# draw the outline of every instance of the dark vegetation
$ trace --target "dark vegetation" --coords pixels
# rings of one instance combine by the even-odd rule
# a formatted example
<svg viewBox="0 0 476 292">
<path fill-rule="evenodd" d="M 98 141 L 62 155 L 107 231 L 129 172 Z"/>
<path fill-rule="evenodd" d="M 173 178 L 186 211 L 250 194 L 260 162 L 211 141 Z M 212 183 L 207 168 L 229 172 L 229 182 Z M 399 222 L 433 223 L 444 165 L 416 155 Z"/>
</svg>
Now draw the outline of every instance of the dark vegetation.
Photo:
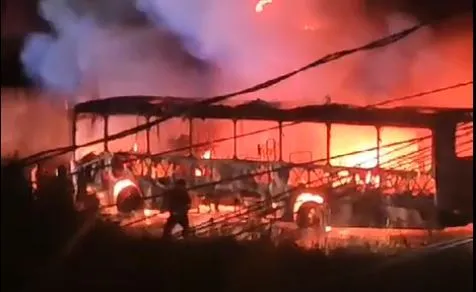
<svg viewBox="0 0 476 292">
<path fill-rule="evenodd" d="M 71 201 L 67 199 L 67 190 L 55 179 L 45 182 L 37 199 L 33 199 L 32 193 L 21 166 L 17 162 L 2 163 L 2 211 L 2 291 L 144 291 L 152 289 L 156 291 L 190 291 L 194 289 L 204 291 L 299 291 L 305 290 L 328 291 L 357 291 L 355 287 L 367 291 L 384 291 L 370 289 L 369 283 L 393 277 L 401 273 L 394 271 L 383 278 L 382 274 L 365 276 L 365 272 L 372 271 L 385 257 L 369 253 L 355 253 L 348 250 L 337 250 L 330 255 L 317 251 L 303 251 L 291 244 L 274 245 L 266 241 L 240 243 L 231 239 L 197 240 L 171 242 L 149 238 L 134 238 L 126 236 L 117 226 L 97 220 L 89 232 L 79 240 L 71 252 L 62 253 L 68 242 L 90 217 L 91 213 L 79 214 L 73 210 Z M 464 291 L 466 287 L 456 288 L 462 282 L 455 278 L 452 286 L 453 290 Z M 412 289 L 411 284 L 406 291 L 421 291 Z M 403 278 L 398 283 L 408 285 Z M 453 265 L 448 258 L 445 265 Z M 469 270 L 460 267 L 461 273 Z M 434 260 L 432 267 L 439 266 Z M 468 276 L 472 273 L 472 263 Z M 433 277 L 428 271 L 426 276 Z M 360 273 L 362 277 L 354 277 Z"/>
</svg>

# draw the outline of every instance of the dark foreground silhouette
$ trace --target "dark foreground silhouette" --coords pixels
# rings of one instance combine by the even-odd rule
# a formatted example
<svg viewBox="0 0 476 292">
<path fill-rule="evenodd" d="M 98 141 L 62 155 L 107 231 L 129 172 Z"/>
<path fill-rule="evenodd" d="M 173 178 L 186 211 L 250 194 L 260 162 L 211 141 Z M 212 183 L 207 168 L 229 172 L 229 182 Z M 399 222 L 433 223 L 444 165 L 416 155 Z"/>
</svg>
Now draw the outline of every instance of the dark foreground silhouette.
<svg viewBox="0 0 476 292">
<path fill-rule="evenodd" d="M 433 291 L 445 291 L 450 287 L 441 283 L 450 283 L 452 291 L 472 291 L 472 257 L 460 252 L 456 258 L 454 252 L 435 257 L 416 260 L 393 268 L 380 271 L 374 268 L 388 259 L 384 256 L 361 251 L 337 250 L 328 255 L 318 251 L 304 251 L 289 243 L 276 246 L 266 241 L 240 243 L 230 239 L 171 241 L 148 238 L 130 238 L 116 226 L 95 219 L 91 230 L 78 240 L 73 240 L 76 244 L 71 251 L 66 248 L 90 216 L 90 214 L 76 214 L 71 206 L 71 202 L 66 199 L 68 188 L 53 180 L 43 188 L 43 192 L 34 197 L 20 165 L 11 163 L 2 166 L 2 291 L 193 291 L 276 291 L 373 291 L 402 291 L 403 287 L 408 291 L 424 291 L 431 284 Z"/>
</svg>

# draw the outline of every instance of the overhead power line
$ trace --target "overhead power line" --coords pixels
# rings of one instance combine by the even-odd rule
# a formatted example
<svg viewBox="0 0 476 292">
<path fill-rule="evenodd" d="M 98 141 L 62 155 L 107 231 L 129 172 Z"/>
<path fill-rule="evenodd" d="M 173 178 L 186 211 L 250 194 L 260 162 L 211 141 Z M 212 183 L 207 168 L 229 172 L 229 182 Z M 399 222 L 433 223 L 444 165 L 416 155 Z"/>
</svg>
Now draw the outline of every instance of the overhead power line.
<svg viewBox="0 0 476 292">
<path fill-rule="evenodd" d="M 115 134 L 108 137 L 108 141 L 113 141 L 148 129 L 172 118 L 176 116 L 183 115 L 196 107 L 208 105 L 226 100 L 238 96 L 259 91 L 277 84 L 302 72 L 339 59 L 358 52 L 368 51 L 387 46 L 405 38 L 414 33 L 423 27 L 452 17 L 456 14 L 449 14 L 430 23 L 421 23 L 401 31 L 376 40 L 356 48 L 343 50 L 329 54 L 300 68 L 274 78 L 255 85 L 245 89 L 226 94 L 214 96 L 197 102 L 189 106 L 175 110 L 157 120 L 146 123 Z M 40 152 L 29 157 L 23 160 L 24 163 L 42 155 L 53 154 L 53 157 L 62 155 L 80 148 L 91 146 L 99 143 L 103 143 L 106 139 L 101 139 L 82 144 L 58 148 Z M 166 96 L 163 98 L 178 98 L 176 97 Z M 201 97 L 195 97 L 195 99 L 201 99 Z"/>
<path fill-rule="evenodd" d="M 399 101 L 408 100 L 414 98 L 426 96 L 466 86 L 473 84 L 473 80 L 470 81 L 457 83 L 452 85 L 425 91 L 403 96 L 387 99 L 383 101 L 368 105 L 365 107 L 370 108 L 385 105 Z M 220 143 L 235 139 L 254 135 L 278 129 L 281 126 L 274 126 L 266 128 L 230 137 L 220 138 L 210 142 L 197 143 L 192 145 L 164 151 L 160 153 L 151 155 L 152 157 L 156 157 L 187 150 L 191 147 L 192 148 L 204 147 L 212 143 Z M 35 164 L 54 157 L 65 154 L 65 153 L 57 151 L 66 151 L 66 147 L 56 149 L 43 151 L 24 159 L 27 164 Z M 283 128 L 296 125 L 303 123 L 301 122 L 291 122 L 282 125 Z M 89 142 L 96 144 L 101 142 Z M 40 156 L 51 154 L 45 157 Z M 104 139 L 100 141 L 104 143 Z"/>
<path fill-rule="evenodd" d="M 251 213 L 263 211 L 267 207 L 265 202 L 258 202 L 248 207 L 245 211 L 237 211 L 230 214 L 225 214 L 213 219 L 213 221 L 207 221 L 197 225 L 193 227 L 195 233 L 201 233 L 208 229 L 220 224 L 227 224 L 229 220 L 236 219 L 251 214 Z M 392 159 L 394 162 L 400 161 L 395 167 L 402 167 L 408 165 L 408 162 L 404 162 L 407 156 L 411 155 L 418 154 L 425 151 L 419 150 L 406 154 L 401 155 Z M 273 199 L 274 202 L 279 202 L 283 201 L 289 193 L 299 188 L 298 187 L 294 187 L 290 189 L 279 193 L 274 196 Z M 125 227 L 133 225 L 150 219 L 159 214 L 155 214 L 151 216 L 145 216 L 135 220 L 126 223 L 120 226 Z M 340 179 L 348 177 L 352 177 L 352 173 L 348 175 L 339 177 L 335 179 L 329 182 L 334 182 Z M 414 141 L 410 144 L 404 145 L 403 147 L 399 147 L 399 149 L 405 148 L 415 143 Z M 389 155 L 391 152 L 395 152 L 396 148 L 382 155 L 383 156 Z M 319 182 L 321 179 L 315 179 L 308 182 L 310 183 Z M 427 154 L 424 159 L 431 159 L 431 152 L 429 155 Z M 368 161 L 364 161 L 359 164 L 362 165 Z M 340 172 L 337 169 L 334 174 Z M 276 211 L 284 207 L 279 208 L 273 210 Z"/>
<path fill-rule="evenodd" d="M 286 165 L 280 166 L 270 170 L 269 169 L 252 173 L 241 174 L 239 175 L 227 178 L 221 178 L 220 180 L 214 181 L 192 186 L 187 189 L 189 190 L 194 190 L 209 187 L 215 186 L 218 184 L 226 182 L 231 182 L 257 176 L 269 174 L 269 173 L 284 170 L 288 170 L 294 168 L 301 168 L 310 166 L 321 162 L 325 162 L 329 159 L 327 157 L 325 158 L 314 159 L 303 163 L 296 163 L 294 164 L 290 163 Z M 428 139 L 432 136 L 428 135 L 412 139 L 401 141 L 396 142 L 380 146 L 380 150 L 387 147 L 393 147 L 409 143 L 414 143 Z M 378 147 L 374 147 L 363 150 L 359 150 L 337 155 L 330 157 L 331 160 L 350 156 L 377 150 Z M 159 196 L 151 196 L 143 198 L 146 200 L 158 197 Z M 104 206 L 104 208 L 113 207 L 117 204 L 112 204 L 107 206 Z"/>
<path fill-rule="evenodd" d="M 321 162 L 326 161 L 328 158 L 322 158 L 303 163 L 287 165 L 268 170 L 247 174 L 240 175 L 225 179 L 205 183 L 189 187 L 188 190 L 194 190 L 214 186 L 221 183 L 234 181 L 267 174 L 273 172 L 288 169 L 295 167 L 304 167 Z M 396 142 L 380 146 L 381 150 L 390 146 L 390 150 L 382 153 L 381 154 L 380 158 L 387 156 L 393 153 L 397 152 L 431 138 L 431 135 Z M 426 147 L 421 149 L 395 157 L 383 162 L 382 165 L 384 165 L 398 163 L 392 167 L 401 167 L 410 164 L 407 160 L 416 155 L 419 156 L 423 153 L 429 151 L 428 147 Z M 334 156 L 329 159 L 335 159 L 375 150 L 378 148 L 374 147 L 368 149 L 355 151 Z M 465 131 L 457 135 L 457 137 L 465 136 L 473 130 L 472 125 L 468 125 L 461 128 Z M 151 215 L 128 223 L 125 226 L 136 224 L 144 220 L 150 219 Z M 161 196 L 153 195 L 142 198 L 147 201 Z M 103 206 L 99 209 L 105 209 L 117 206 L 115 202 L 114 204 Z M 431 153 L 430 153 L 423 157 L 417 157 L 419 160 L 424 159 L 431 159 Z M 370 157 L 370 159 L 359 163 L 355 166 L 363 165 L 365 162 L 375 159 Z"/>
<path fill-rule="evenodd" d="M 257 130 L 234 136 L 230 136 L 213 140 L 214 141 L 210 141 L 198 143 L 164 151 L 159 153 L 153 154 L 147 154 L 135 153 L 133 158 L 128 159 L 124 161 L 125 163 L 134 161 L 138 158 L 145 157 L 152 158 L 159 157 L 172 154 L 178 152 L 189 150 L 191 148 L 197 148 L 204 147 L 208 146 L 212 144 L 220 143 L 232 140 L 250 136 L 270 131 L 279 129 L 280 127 L 279 125 Z M 284 128 L 301 124 L 302 122 L 288 122 L 280 126 L 283 128 Z M 424 94 L 428 95 L 437 90 L 430 90 L 422 93 L 413 94 L 408 96 L 423 96 Z M 455 84 L 451 86 L 447 86 L 445 90 L 449 90 L 455 88 Z M 375 107 L 377 104 L 371 104 L 367 107 Z M 403 97 L 397 97 L 389 100 L 401 99 Z M 70 175 L 75 175 L 80 171 L 72 173 Z M 35 161 L 31 163 L 36 163 L 40 161 Z M 442 91 L 441 89 L 437 89 L 438 91 Z M 105 168 L 109 165 L 104 165 Z M 42 159 L 47 159 L 46 157 Z"/>
<path fill-rule="evenodd" d="M 265 207 L 265 202 L 261 201 L 249 206 L 245 212 L 240 211 L 231 213 L 233 215 L 228 214 L 220 216 L 212 221 L 207 221 L 197 225 L 194 228 L 195 233 L 202 231 L 202 230 L 207 229 L 217 224 L 224 223 L 226 221 L 250 214 L 259 211 Z M 285 198 L 289 193 L 294 191 L 300 188 L 300 186 L 296 186 L 291 188 L 277 194 L 273 195 L 273 201 L 278 202 Z M 121 227 L 127 227 L 144 221 L 149 219 L 154 216 L 145 216 L 121 225 Z M 359 163 L 356 167 L 363 165 L 365 163 L 373 160 L 373 158 L 370 158 L 365 161 Z M 308 182 L 309 183 L 319 182 L 321 179 L 315 179 Z M 394 150 L 392 150 L 382 155 L 383 156 L 388 155 Z M 402 147 L 405 148 L 411 146 L 411 144 L 407 144 Z M 349 177 L 352 175 L 347 175 L 339 178 Z M 336 170 L 333 174 L 337 173 L 342 170 Z M 251 174 L 251 176 L 255 176 L 257 174 Z M 116 206 L 115 204 L 107 207 Z M 149 199 L 149 197 L 143 199 L 145 200 Z M 195 187 L 192 189 L 196 189 Z"/>
<path fill-rule="evenodd" d="M 382 156 L 385 156 L 393 152 L 396 152 L 413 144 L 422 141 L 431 137 L 431 136 L 422 137 L 394 143 L 386 145 L 382 145 L 381 148 L 395 146 L 404 144 L 402 147 L 392 149 L 386 153 L 382 153 Z M 259 173 L 249 174 L 245 177 L 250 177 L 271 172 L 278 171 L 284 169 L 289 168 L 289 166 L 285 166 Z M 366 152 L 377 149 L 375 148 L 358 151 L 335 156 L 330 159 Z M 123 226 L 132 225 L 149 219 L 154 216 L 147 216 L 134 221 Z M 215 185 L 223 181 L 223 180 L 220 181 L 212 182 L 212 184 L 208 184 L 197 186 L 195 186 L 191 189 L 195 189 L 211 185 Z M 304 164 L 294 165 L 290 167 L 292 167 L 309 165 L 323 160 L 324 159 L 318 159 L 320 160 L 311 161 Z M 400 160 L 405 157 L 412 154 L 412 153 L 408 154 L 405 154 L 390 160 L 386 162 L 394 160 Z M 208 226 L 202 226 L 208 224 L 202 224 L 194 228 L 203 229 Z M 233 177 L 232 180 L 240 179 L 244 178 L 244 176 Z M 143 198 L 144 200 L 151 199 L 158 196 L 152 196 Z M 470 128 L 472 133 L 472 126 L 462 127 L 462 130 Z M 257 204 L 250 207 L 253 209 L 262 205 Z M 288 191 L 277 195 L 280 196 L 285 195 L 290 192 Z M 227 220 L 228 215 L 221 219 Z M 107 207 L 117 206 L 115 205 L 117 204 L 106 206 Z M 245 215 L 240 213 L 236 216 L 240 216 Z M 90 218 L 94 219 L 95 215 Z M 419 150 L 415 152 L 422 152 Z M 74 246 L 75 241 L 72 243 Z"/>
<path fill-rule="evenodd" d="M 420 97 L 432 94 L 440 93 L 445 91 L 459 88 L 471 85 L 473 84 L 473 80 L 469 81 L 468 81 L 455 84 L 444 87 L 437 88 L 432 90 L 420 92 L 416 94 L 414 94 L 403 96 L 398 98 L 388 99 L 381 102 L 379 102 L 373 105 L 374 106 L 380 106 L 401 101 L 403 101 Z"/>
<path fill-rule="evenodd" d="M 245 89 L 226 94 L 216 96 L 201 100 L 189 106 L 172 111 L 159 119 L 115 134 L 108 137 L 108 141 L 113 141 L 136 133 L 137 132 L 146 130 L 171 118 L 176 116 L 185 114 L 196 107 L 204 106 L 223 101 L 234 97 L 259 91 L 268 88 L 294 76 L 300 73 L 327 63 L 329 63 L 358 52 L 368 51 L 388 46 L 401 40 L 421 29 L 426 24 L 419 24 L 401 31 L 373 41 L 364 45 L 355 48 L 343 50 L 329 54 L 300 68 L 266 81 L 260 83 Z M 59 148 L 41 152 L 31 156 L 24 160 L 28 161 L 38 156 L 51 153 L 55 153 L 55 157 L 77 149 L 87 147 L 99 143 L 104 142 L 104 138 L 79 145 Z M 163 98 L 177 98 L 175 97 L 167 96 Z M 199 96 L 194 99 L 201 99 Z"/>
<path fill-rule="evenodd" d="M 192 227 L 194 228 L 194 232 L 199 233 L 218 224 L 226 224 L 229 220 L 234 219 L 251 214 L 252 213 L 262 211 L 266 207 L 265 202 L 258 202 L 248 207 L 246 211 L 238 211 L 231 214 L 225 214 L 213 219 L 213 221 L 207 221 Z M 422 155 L 427 149 L 420 149 L 415 151 L 395 157 L 389 160 L 395 163 L 394 167 L 409 167 L 408 157 L 417 155 L 419 161 L 423 161 L 426 168 L 428 162 L 426 160 L 430 160 L 433 154 L 429 153 Z M 150 216 L 145 216 L 121 225 L 121 227 L 127 227 L 150 219 L 159 214 L 155 214 Z M 295 187 L 277 194 L 273 198 L 274 202 L 282 201 L 291 192 L 298 188 Z M 419 141 L 409 140 L 399 144 L 411 143 L 394 149 L 382 154 L 382 156 L 386 156 L 401 149 L 406 148 L 418 142 Z M 349 175 L 340 177 L 340 179 L 353 176 L 350 173 Z M 319 178 L 311 181 L 308 183 L 318 182 Z M 460 147 L 468 143 L 459 143 Z M 361 165 L 368 161 L 365 161 L 358 164 Z M 367 149 L 361 152 L 369 151 Z M 276 212 L 279 209 L 275 209 Z"/>
<path fill-rule="evenodd" d="M 192 186 L 187 190 L 194 190 L 214 186 L 221 183 L 227 182 L 231 182 L 257 176 L 269 174 L 269 173 L 283 170 L 287 170 L 292 168 L 307 167 L 318 163 L 325 162 L 329 159 L 327 158 L 318 158 L 320 159 L 315 159 L 302 163 L 289 164 L 277 167 L 270 170 L 265 170 L 256 172 L 249 174 L 243 174 L 235 176 L 228 178 L 223 178 L 217 181 L 208 182 L 201 184 Z M 359 150 L 337 155 L 330 157 L 331 160 L 350 156 L 363 153 L 367 153 L 371 151 L 374 151 L 380 148 L 380 150 L 387 148 L 395 147 L 403 145 L 407 145 L 410 143 L 414 144 L 430 139 L 433 135 L 427 135 L 415 138 L 391 143 L 383 145 L 379 147 L 374 147 L 362 150 Z M 457 136 L 457 137 L 466 135 L 467 133 L 472 131 L 473 129 L 472 125 L 468 125 L 461 128 L 466 132 L 464 132 Z M 150 196 L 142 198 L 146 200 L 152 199 L 160 196 Z M 386 153 L 385 152 L 381 154 L 383 156 L 388 155 L 393 150 L 391 150 Z M 102 207 L 107 208 L 116 206 L 116 204 L 113 204 Z"/>
</svg>

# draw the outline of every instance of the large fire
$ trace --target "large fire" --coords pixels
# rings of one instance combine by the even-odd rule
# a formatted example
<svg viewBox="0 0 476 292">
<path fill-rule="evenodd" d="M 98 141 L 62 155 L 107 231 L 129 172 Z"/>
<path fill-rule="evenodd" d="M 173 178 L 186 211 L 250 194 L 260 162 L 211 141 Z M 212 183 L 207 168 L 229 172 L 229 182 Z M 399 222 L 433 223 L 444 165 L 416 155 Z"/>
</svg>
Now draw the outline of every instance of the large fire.
<svg viewBox="0 0 476 292">
<path fill-rule="evenodd" d="M 330 133 L 330 148 L 328 152 L 326 125 L 312 123 L 284 124 L 281 137 L 276 122 L 240 120 L 236 125 L 236 144 L 232 139 L 234 128 L 232 120 L 206 120 L 194 119 L 191 132 L 186 121 L 176 118 L 151 129 L 150 144 L 150 153 L 159 153 L 184 146 L 184 143 L 212 143 L 213 159 L 237 159 L 260 161 L 282 161 L 296 163 L 314 161 L 318 164 L 330 164 L 334 166 L 356 167 L 370 170 L 376 167 L 387 169 L 410 170 L 425 172 L 430 171 L 432 166 L 431 138 L 422 139 L 431 134 L 429 130 L 382 127 L 378 136 L 376 127 L 333 124 Z M 360 83 L 372 82 L 366 78 L 361 79 L 360 69 L 350 63 L 345 63 L 345 71 L 355 71 L 354 77 L 360 85 L 356 88 L 340 77 L 339 73 L 326 71 L 319 77 L 322 82 L 337 82 L 340 88 L 350 88 L 344 92 L 330 92 L 342 96 L 331 102 L 359 104 L 369 101 L 355 96 L 363 96 L 374 101 L 380 100 L 391 95 L 397 96 L 429 89 L 427 84 L 432 84 L 438 87 L 462 80 L 466 80 L 471 66 L 471 62 L 455 62 L 462 56 L 468 60 L 473 57 L 468 48 L 473 46 L 468 41 L 473 39 L 464 31 L 457 34 L 450 34 L 443 36 L 454 41 L 437 41 L 434 46 L 423 47 L 422 54 L 414 57 L 415 61 L 403 66 L 411 69 L 409 74 L 394 74 L 394 65 L 389 78 L 395 85 L 373 95 L 361 90 Z M 424 99 L 420 98 L 396 102 L 395 106 L 420 105 L 443 106 L 472 106 L 472 87 L 464 87 L 454 91 L 442 92 Z M 306 9 L 293 11 L 294 17 L 305 23 L 304 30 L 314 30 L 319 27 L 319 35 L 302 34 L 313 38 L 331 37 L 333 43 L 337 41 L 331 35 L 341 35 L 334 22 L 330 23 L 321 30 L 321 21 L 326 20 L 324 6 L 322 11 L 318 17 L 308 17 Z M 278 3 L 271 0 L 256 0 L 247 9 L 253 9 L 257 13 L 261 13 L 272 4 L 273 10 L 277 9 L 275 16 L 265 17 L 257 17 L 251 10 L 252 22 L 258 28 L 265 27 L 268 21 L 279 20 L 284 22 L 290 15 L 280 14 L 290 6 L 284 6 L 285 1 Z M 130 151 L 139 152 L 145 152 L 147 148 L 145 131 L 111 142 L 107 146 L 109 151 Z M 93 124 L 89 121 L 82 121 L 78 127 L 77 144 L 102 138 L 104 122 L 97 118 Z M 114 134 L 146 122 L 144 117 L 110 117 L 109 122 L 109 133 Z M 311 86 L 301 76 L 297 84 L 292 80 L 286 81 L 292 92 L 292 96 L 302 95 L 298 89 L 312 88 L 312 98 L 323 93 L 314 87 L 314 79 Z M 276 87 L 264 92 L 262 100 L 272 100 L 266 92 L 280 97 L 279 101 L 284 103 L 289 94 L 288 90 L 283 87 Z M 357 182 L 380 184 L 380 177 L 368 172 L 352 179 Z M 91 152 L 103 152 L 103 144 L 94 146 L 77 150 L 77 158 Z M 183 156 L 192 154 L 203 159 L 211 159 L 212 150 L 202 153 L 190 153 L 183 151 L 177 154 Z M 196 168 L 191 171 L 197 177 L 205 176 L 206 169 Z M 372 79 L 386 75 L 384 70 L 371 71 Z M 387 147 L 386 145 L 419 138 L 415 142 Z M 392 64 L 394 58 L 390 57 L 379 60 L 375 63 Z M 303 45 L 310 48 L 314 57 L 317 49 L 304 40 Z M 406 75 L 408 79 L 397 82 L 393 75 Z M 277 26 L 269 25 L 273 28 L 267 35 L 274 36 L 273 32 L 280 31 Z M 341 179 L 338 183 L 351 179 L 340 174 Z M 289 56 L 293 63 L 300 63 L 299 59 Z M 170 174 L 169 167 L 159 175 Z M 347 22 L 355 19 L 334 17 L 337 19 L 343 19 Z M 250 132 L 264 130 L 258 134 L 248 135 Z M 393 28 L 393 21 L 389 21 L 388 26 Z M 287 30 L 283 30 L 288 35 L 294 35 Z M 449 60 L 446 67 L 442 60 Z M 351 152 L 360 152 L 350 155 L 343 155 Z M 395 58 L 396 62 L 407 60 Z M 302 103 L 311 102 L 309 98 Z M 395 51 L 396 57 L 402 57 Z M 296 102 L 292 106 L 301 105 Z M 374 149 L 380 144 L 380 149 Z M 395 20 L 391 14 L 389 18 Z M 326 29 L 330 29 L 328 35 Z M 427 71 L 431 66 L 431 72 Z"/>
<path fill-rule="evenodd" d="M 330 161 L 332 165 L 368 168 L 380 167 L 422 171 L 431 169 L 431 151 L 425 151 L 430 145 L 430 138 L 397 150 L 400 146 L 388 147 L 346 156 L 340 155 L 362 150 L 428 135 L 431 132 L 421 129 L 408 129 L 383 127 L 379 138 L 374 127 L 332 125 L 330 153 L 326 153 L 326 129 L 323 124 L 301 123 L 283 128 L 283 143 L 279 146 L 279 132 L 277 128 L 258 134 L 238 138 L 235 146 L 232 139 L 213 144 L 213 158 L 219 159 L 276 160 L 302 162 L 336 156 Z M 422 46 L 419 54 L 411 58 L 415 62 L 410 62 L 396 49 L 395 56 L 376 60 L 375 65 L 380 70 L 374 71 L 365 64 L 373 64 L 372 60 L 365 59 L 364 69 L 369 69 L 371 78 L 359 78 L 369 75 L 355 63 L 342 63 L 345 70 L 329 71 L 324 67 L 324 73 L 318 77 L 321 83 L 337 83 L 339 88 L 348 88 L 341 92 L 331 86 L 322 86 L 334 96 L 341 96 L 331 102 L 361 105 L 370 101 L 378 101 L 389 96 L 398 96 L 429 89 L 428 84 L 437 87 L 468 79 L 472 71 L 472 62 L 460 62 L 472 59 L 472 35 L 459 29 L 453 33 L 448 33 L 441 36 L 452 41 L 435 40 L 434 45 Z M 345 40 L 340 40 L 342 23 L 360 24 L 366 40 L 373 31 L 367 22 L 361 23 L 353 17 L 360 18 L 350 7 L 342 7 L 337 3 L 334 11 L 332 5 L 319 6 L 321 12 L 308 14 L 311 6 L 285 3 L 290 1 L 256 0 L 249 5 L 245 4 L 247 11 L 253 8 L 256 13 L 262 13 L 269 6 L 277 10 L 273 17 L 258 17 L 251 11 L 252 19 L 240 19 L 250 23 L 257 31 L 269 23 L 270 30 L 265 35 L 271 37 L 253 45 L 261 46 L 275 39 L 284 45 L 291 43 L 286 36 L 296 36 L 298 43 L 308 48 L 294 55 L 277 55 L 270 59 L 284 62 L 288 56 L 294 67 L 302 61 L 297 57 L 305 54 L 305 60 L 335 49 L 325 46 L 325 52 L 312 45 L 314 41 L 299 39 L 312 37 L 322 47 L 321 37 L 330 43 L 338 43 L 337 49 L 341 49 Z M 193 144 L 233 137 L 233 124 L 231 120 L 202 121 L 194 120 L 193 137 L 187 137 L 190 133 L 187 122 L 177 118 L 170 120 L 151 130 L 150 153 L 157 153 L 176 148 L 175 144 L 180 136 L 191 138 Z M 304 92 L 313 92 L 301 103 L 316 103 L 314 99 L 324 95 L 314 84 L 315 80 L 310 83 L 301 75 L 296 81 L 286 80 L 283 85 L 260 92 L 258 97 L 268 101 L 291 102 L 293 108 L 302 102 L 289 101 Z M 391 106 L 423 105 L 459 107 L 472 105 L 472 86 L 428 96 L 397 102 Z M 109 151 L 129 151 L 132 144 L 134 152 L 145 152 L 146 146 L 145 130 L 129 137 L 109 143 Z M 78 143 L 102 138 L 104 122 L 98 117 L 92 125 L 89 120 L 78 126 Z M 122 117 L 109 118 L 109 133 L 114 134 L 146 122 L 145 117 Z M 293 33 L 275 24 L 286 21 L 291 17 L 300 23 L 304 20 L 304 30 L 315 30 L 323 22 L 330 21 L 318 35 Z M 251 132 L 277 126 L 277 122 L 255 121 L 237 121 L 237 135 L 245 135 Z M 390 87 L 377 93 L 362 91 L 361 84 L 366 88 L 375 78 L 377 83 L 392 83 Z M 103 145 L 81 149 L 77 153 L 78 158 L 90 152 L 103 152 Z M 408 61 L 401 67 L 410 68 L 408 72 L 394 72 L 397 66 L 385 67 L 399 61 Z M 388 29 L 394 30 L 393 23 L 404 21 L 393 15 L 386 15 Z M 265 75 L 272 77 L 279 66 L 269 68 Z M 350 17 L 334 17 L 333 12 L 341 11 Z M 270 42 L 276 54 L 287 52 L 280 50 Z M 341 76 L 341 72 L 353 72 L 353 76 Z M 291 15 L 286 14 L 291 6 L 295 6 Z M 355 38 L 360 41 L 360 33 L 356 32 Z M 387 76 L 391 82 L 378 78 Z M 352 83 L 356 80 L 359 85 L 355 87 Z M 243 96 L 240 102 L 249 97 Z M 421 38 L 427 38 L 422 32 Z M 196 175 L 202 175 L 198 169 Z M 252 66 L 263 68 L 267 66 Z"/>
</svg>

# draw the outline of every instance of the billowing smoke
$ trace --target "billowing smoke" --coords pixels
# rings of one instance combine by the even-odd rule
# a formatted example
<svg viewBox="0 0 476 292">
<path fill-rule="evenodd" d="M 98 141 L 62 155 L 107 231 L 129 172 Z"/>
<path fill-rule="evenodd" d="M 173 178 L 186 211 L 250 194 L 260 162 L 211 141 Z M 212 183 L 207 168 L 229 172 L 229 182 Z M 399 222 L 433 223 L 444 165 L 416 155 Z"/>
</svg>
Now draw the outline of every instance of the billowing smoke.
<svg viewBox="0 0 476 292">
<path fill-rule="evenodd" d="M 22 59 L 26 70 L 32 78 L 47 89 L 65 92 L 77 99 L 100 98 L 117 95 L 139 95 L 206 96 L 241 89 L 296 68 L 328 53 L 346 48 L 351 48 L 408 27 L 419 21 L 415 16 L 400 9 L 389 8 L 383 5 L 368 6 L 371 1 L 359 0 L 275 0 L 256 10 L 257 0 L 95 0 L 41 0 L 39 13 L 51 23 L 55 31 L 54 35 L 37 34 L 31 35 L 23 51 Z M 384 99 L 426 90 L 472 79 L 472 32 L 448 21 L 438 27 L 428 27 L 397 43 L 371 52 L 361 53 L 303 73 L 269 89 L 242 98 L 258 98 L 283 102 L 292 105 L 307 103 L 323 103 L 327 94 L 333 102 L 359 104 L 369 104 Z M 472 106 L 472 87 L 468 87 L 408 101 L 404 105 L 457 106 Z M 118 126 L 113 132 L 133 125 Z"/>
<path fill-rule="evenodd" d="M 198 96 L 231 90 L 267 79 L 291 69 L 331 51 L 360 44 L 382 35 L 400 30 L 417 22 L 408 15 L 393 12 L 377 19 L 366 13 L 363 1 L 314 1 L 310 0 L 290 1 L 275 1 L 267 5 L 258 13 L 255 6 L 258 1 L 182 0 L 91 1 L 73 0 L 42 0 L 39 13 L 55 27 L 56 36 L 32 35 L 23 52 L 23 60 L 29 75 L 47 87 L 70 92 L 95 91 L 95 96 L 120 95 L 144 93 L 162 95 L 185 95 Z M 431 63 L 445 58 L 429 47 L 434 45 L 431 31 L 427 30 L 389 48 L 353 57 L 304 74 L 258 95 L 262 98 L 309 101 L 316 101 L 328 93 L 339 101 L 359 101 L 385 97 L 398 92 L 411 82 L 411 72 L 420 62 L 422 51 L 429 52 Z M 219 73 L 200 69 L 200 62 L 219 69 Z M 187 63 L 183 59 L 196 60 Z"/>
<path fill-rule="evenodd" d="M 97 1 L 75 0 L 42 0 L 39 13 L 55 27 L 56 36 L 32 35 L 23 52 L 23 60 L 28 73 L 46 87 L 70 92 L 101 96 L 136 94 L 203 96 L 244 87 L 285 72 L 332 51 L 359 45 L 375 38 L 407 27 L 417 22 L 411 15 L 380 9 L 380 15 L 368 13 L 368 1 L 358 0 L 323 1 L 319 0 L 274 1 L 264 6 L 262 10 L 255 9 L 258 0 L 232 1 L 208 0 L 199 1 L 187 0 L 103 0 Z M 366 103 L 397 94 L 428 88 L 424 83 L 413 87 L 414 72 L 435 75 L 435 70 L 421 72 L 437 63 L 441 65 L 437 70 L 447 72 L 448 58 L 435 43 L 440 42 L 429 28 L 399 43 L 384 49 L 359 55 L 307 72 L 267 91 L 258 93 L 252 97 L 300 102 L 322 102 L 323 97 L 328 94 L 337 102 Z"/>
<path fill-rule="evenodd" d="M 127 0 L 114 1 L 104 0 L 99 1 L 65 0 L 45 0 L 39 2 L 39 14 L 50 23 L 55 31 L 55 35 L 37 34 L 30 35 L 22 54 L 22 60 L 29 75 L 43 86 L 47 88 L 75 95 L 84 95 L 95 98 L 113 95 L 144 94 L 191 95 L 206 89 L 202 84 L 209 84 L 206 80 L 210 70 L 208 65 L 194 58 L 183 49 L 179 40 L 167 30 L 154 26 L 146 20 L 145 16 L 135 8 L 135 3 Z"/>
</svg>

